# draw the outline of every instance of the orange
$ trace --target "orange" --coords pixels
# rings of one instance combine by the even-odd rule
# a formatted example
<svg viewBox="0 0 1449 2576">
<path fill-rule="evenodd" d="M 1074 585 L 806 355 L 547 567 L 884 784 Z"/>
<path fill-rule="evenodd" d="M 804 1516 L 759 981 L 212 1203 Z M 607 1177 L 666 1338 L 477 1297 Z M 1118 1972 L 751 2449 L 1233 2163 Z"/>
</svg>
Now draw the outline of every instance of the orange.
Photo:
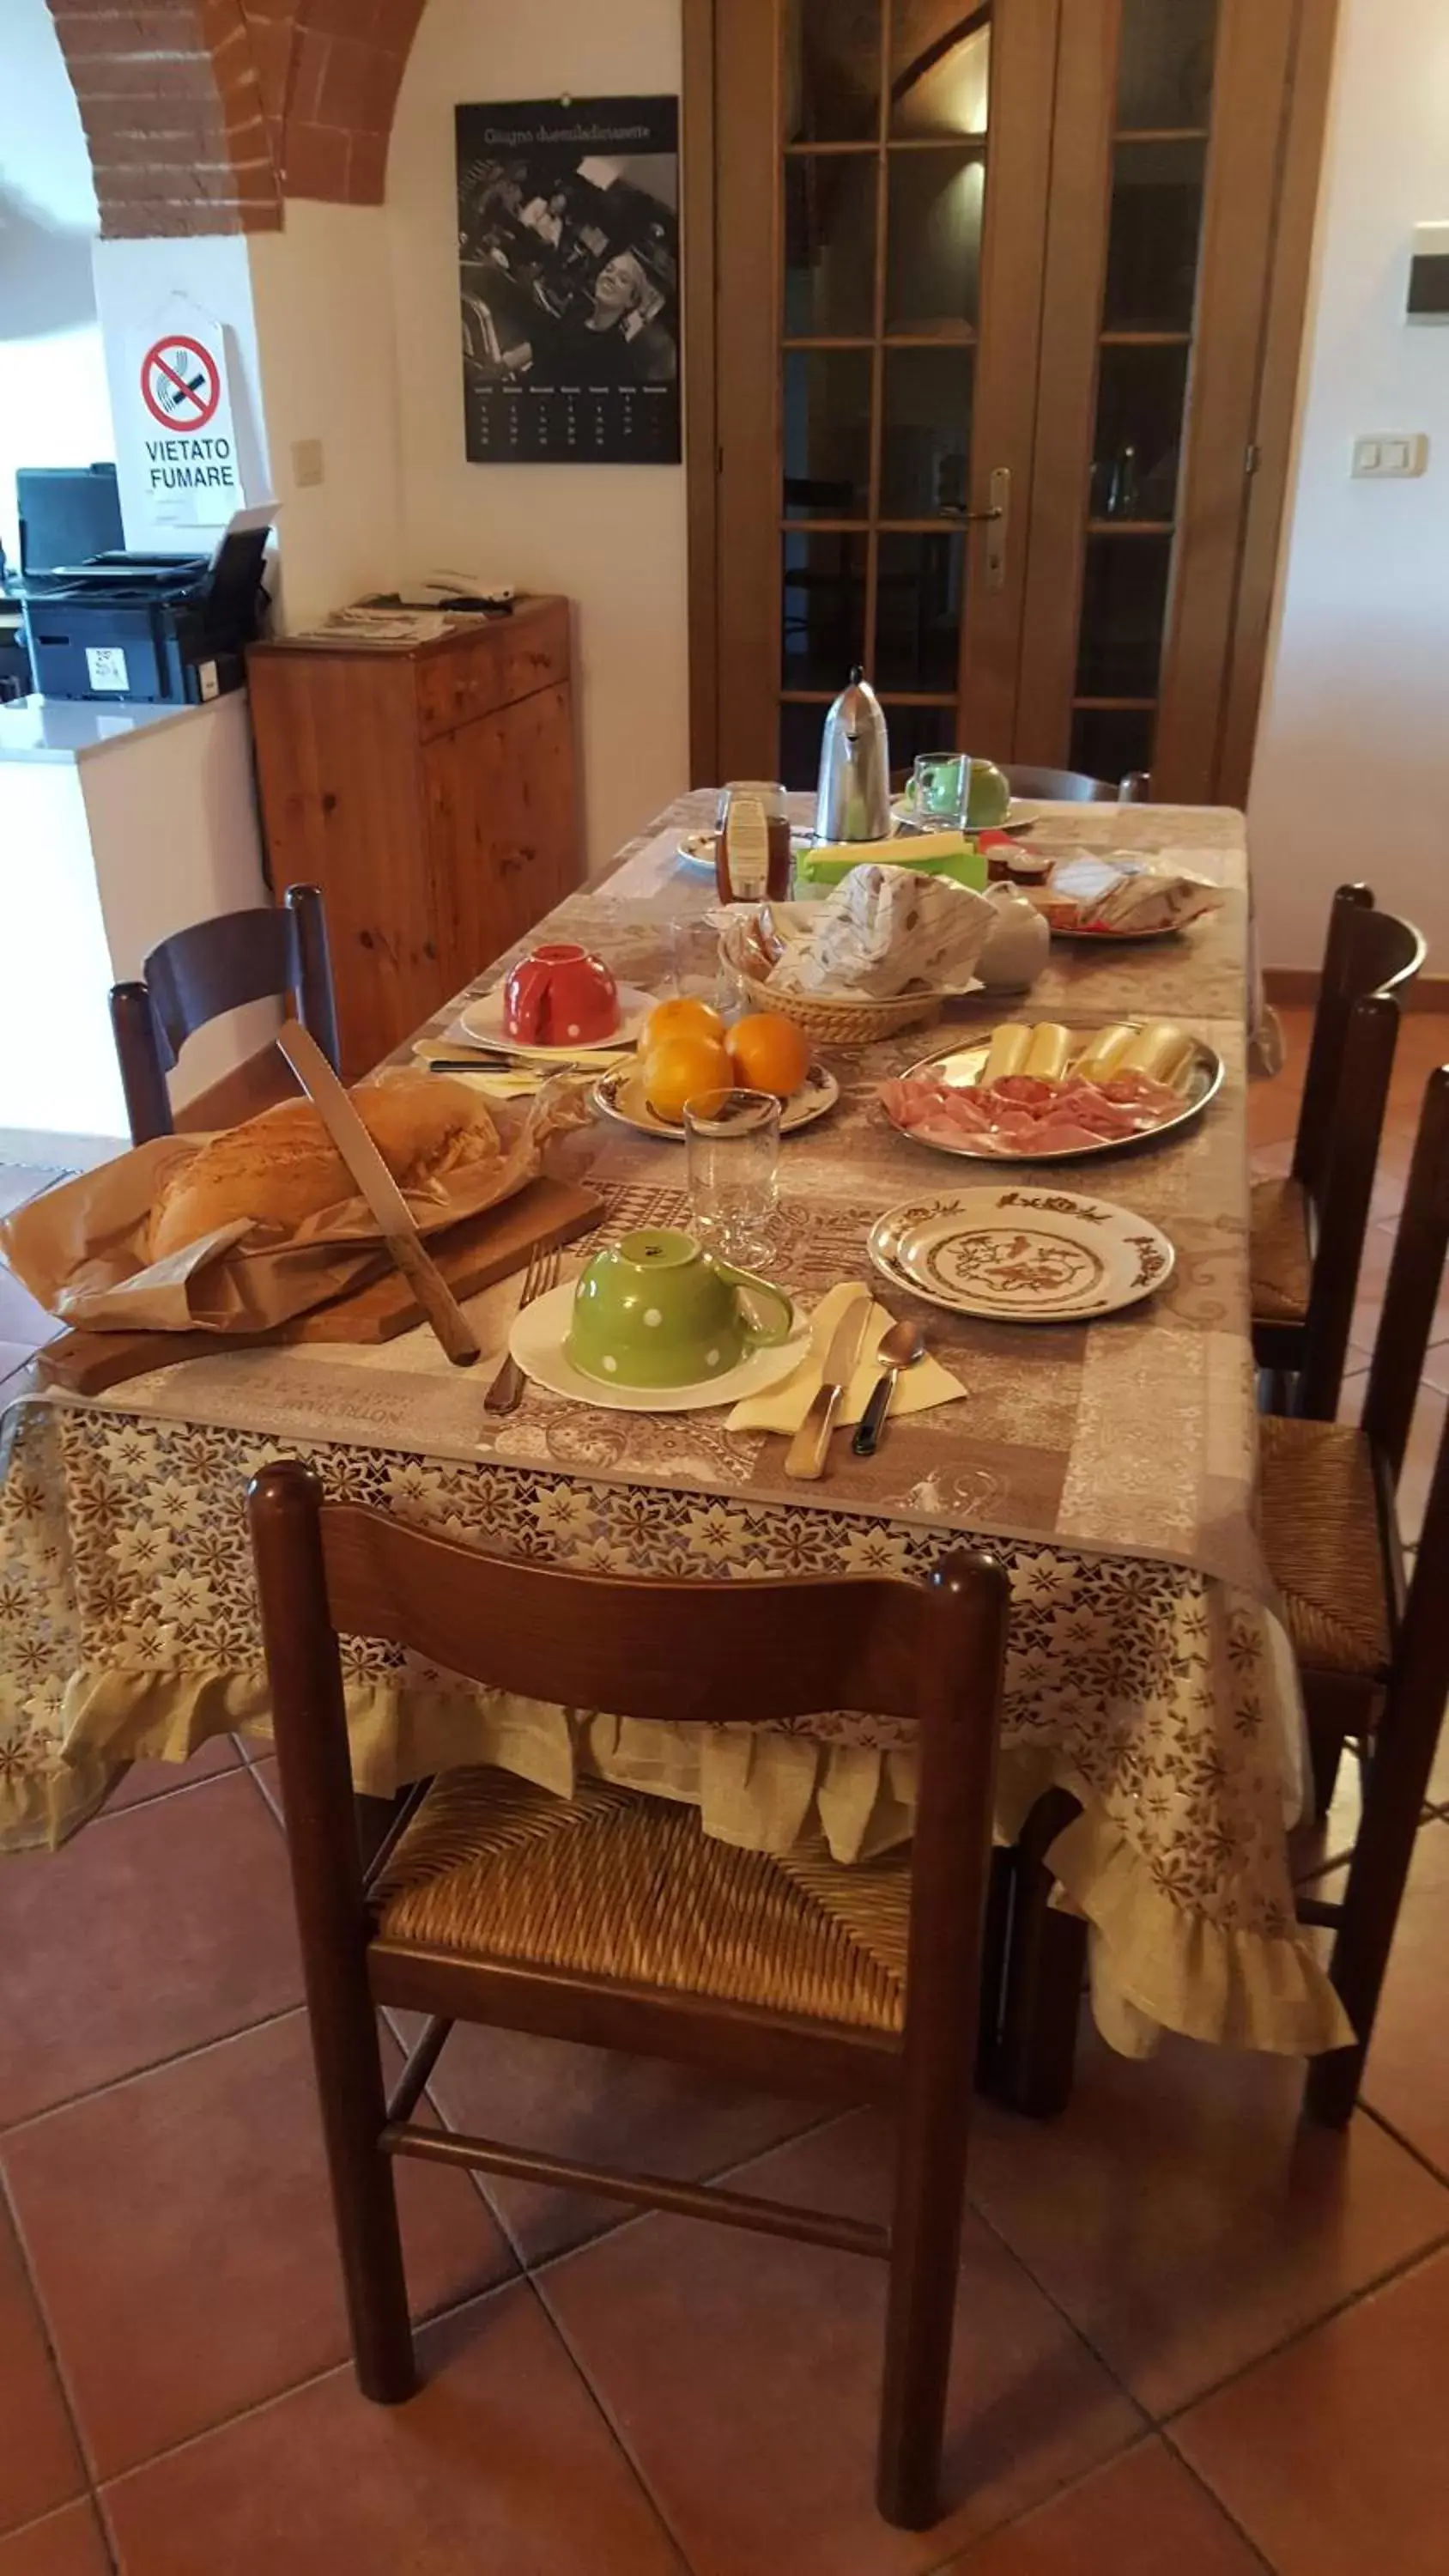
<svg viewBox="0 0 1449 2576">
<path fill-rule="evenodd" d="M 808 1039 L 797 1025 L 779 1013 L 761 1012 L 743 1017 L 729 1030 L 726 1043 L 737 1081 L 744 1086 L 787 1098 L 804 1083 L 812 1058 Z"/>
<path fill-rule="evenodd" d="M 677 1121 L 681 1118 L 686 1102 L 697 1094 L 731 1086 L 734 1080 L 730 1059 L 724 1048 L 710 1034 L 687 1031 L 664 1037 L 643 1059 L 642 1075 L 645 1098 L 659 1117 Z"/>
<path fill-rule="evenodd" d="M 708 1003 L 694 996 L 684 995 L 657 1002 L 646 1020 L 638 1042 L 641 1059 L 648 1056 L 664 1039 L 687 1035 L 722 1042 L 724 1035 L 724 1022 Z"/>
</svg>

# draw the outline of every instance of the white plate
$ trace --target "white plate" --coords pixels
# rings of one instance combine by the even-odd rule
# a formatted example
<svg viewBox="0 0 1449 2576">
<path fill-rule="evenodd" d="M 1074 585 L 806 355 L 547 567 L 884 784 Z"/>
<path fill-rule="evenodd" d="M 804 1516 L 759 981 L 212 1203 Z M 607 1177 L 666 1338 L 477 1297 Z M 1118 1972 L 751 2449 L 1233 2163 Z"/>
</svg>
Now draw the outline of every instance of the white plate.
<svg viewBox="0 0 1449 2576">
<path fill-rule="evenodd" d="M 1173 1245 L 1148 1219 L 1114 1203 L 1024 1182 L 928 1196 L 898 1205 L 878 1219 L 868 1240 L 872 1261 L 889 1278 L 951 1312 L 1005 1322 L 1084 1322 L 1131 1305 L 1165 1284 L 1175 1264 Z"/>
<path fill-rule="evenodd" d="M 1039 818 L 1040 808 L 1034 804 L 1023 804 L 1021 800 L 1011 799 L 1006 820 L 999 824 L 965 825 L 961 827 L 968 837 L 990 831 L 1014 837 L 1028 833 Z M 891 819 L 897 835 L 910 837 L 917 834 L 956 829 L 956 825 L 948 818 L 921 816 L 900 797 L 891 803 Z"/>
<path fill-rule="evenodd" d="M 457 1026 L 480 1045 L 540 1063 L 574 1061 L 582 1054 L 621 1050 L 635 1043 L 656 997 L 642 990 L 622 983 L 617 988 L 621 1016 L 620 1027 L 606 1040 L 577 1041 L 565 1046 L 537 1046 L 513 1040 L 504 1031 L 502 983 L 473 1000 L 458 1016 Z"/>
<path fill-rule="evenodd" d="M 641 1071 L 637 1063 L 623 1063 L 600 1075 L 591 1088 L 590 1101 L 604 1116 L 649 1136 L 683 1142 L 685 1133 L 683 1123 L 665 1119 L 650 1108 L 643 1094 Z M 835 1105 L 839 1097 L 839 1082 L 823 1065 L 813 1063 L 803 1085 L 782 1104 L 781 1133 L 788 1134 L 821 1118 Z"/>
<path fill-rule="evenodd" d="M 692 1411 L 731 1405 L 780 1381 L 800 1363 L 809 1349 L 809 1321 L 798 1313 L 793 1331 L 785 1343 L 755 1350 L 737 1366 L 710 1380 L 662 1389 L 629 1387 L 597 1379 L 574 1367 L 564 1347 L 571 1320 L 575 1283 L 567 1282 L 521 1309 L 514 1322 L 508 1347 L 526 1376 L 551 1392 L 604 1409 L 654 1413 Z"/>
<path fill-rule="evenodd" d="M 1151 929 L 1122 929 L 1072 925 L 1059 927 L 1049 923 L 1051 937 L 1098 945 L 1127 944 L 1156 941 L 1181 936 L 1193 924 L 1169 925 Z"/>
<path fill-rule="evenodd" d="M 682 836 L 675 853 L 676 861 L 680 871 L 712 880 L 716 879 L 716 831 L 710 830 L 688 833 Z M 792 855 L 813 846 L 815 836 L 812 830 L 792 826 L 791 835 Z"/>
</svg>

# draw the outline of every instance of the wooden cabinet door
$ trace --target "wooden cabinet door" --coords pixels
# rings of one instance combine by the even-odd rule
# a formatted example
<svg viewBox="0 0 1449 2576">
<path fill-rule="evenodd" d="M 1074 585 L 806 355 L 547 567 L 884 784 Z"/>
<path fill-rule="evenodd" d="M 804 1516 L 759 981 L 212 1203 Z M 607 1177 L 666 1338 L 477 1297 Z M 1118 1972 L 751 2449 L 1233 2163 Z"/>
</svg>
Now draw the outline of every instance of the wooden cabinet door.
<svg viewBox="0 0 1449 2576">
<path fill-rule="evenodd" d="M 541 691 L 426 744 L 422 753 L 428 848 L 427 864 L 437 961 L 433 1008 L 528 931 L 577 882 L 578 838 L 573 779 L 570 691 L 565 685 Z"/>
</svg>

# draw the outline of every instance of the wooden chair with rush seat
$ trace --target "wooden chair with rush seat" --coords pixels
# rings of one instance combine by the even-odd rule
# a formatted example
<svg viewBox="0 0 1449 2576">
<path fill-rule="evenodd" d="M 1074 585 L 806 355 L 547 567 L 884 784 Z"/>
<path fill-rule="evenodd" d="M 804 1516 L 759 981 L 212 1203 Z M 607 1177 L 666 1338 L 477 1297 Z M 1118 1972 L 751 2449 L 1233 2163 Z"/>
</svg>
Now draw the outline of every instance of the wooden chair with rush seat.
<svg viewBox="0 0 1449 2576">
<path fill-rule="evenodd" d="M 281 1462 L 253 1479 L 249 1506 L 315 2061 L 359 2387 L 383 2404 L 410 2396 L 416 2377 L 390 2160 L 405 2154 L 561 2185 L 888 2259 L 889 2271 L 876 2495 L 886 2520 L 915 2530 L 936 2520 L 961 2225 L 1007 1600 L 1006 1575 L 992 1559 L 954 1554 L 922 1585 L 878 1578 L 673 1582 L 605 1578 L 482 1556 L 352 1506 L 327 1506 L 307 1469 Z M 775 1858 L 711 1841 L 691 1809 L 589 1782 L 565 1800 L 494 1769 L 452 1771 L 418 1792 L 364 1878 L 354 1826 L 338 1630 L 407 1645 L 444 1669 L 530 1696 L 639 1717 L 739 1721 L 742 1683 L 751 1721 L 768 1725 L 825 1708 L 860 1707 L 919 1722 L 919 1800 L 913 1851 L 849 1869 L 814 1853 Z M 619 2173 L 409 2122 L 456 2018 L 685 2061 L 744 2081 L 896 2103 L 900 2121 L 890 2227 L 725 2190 Z M 375 2013 L 385 2003 L 430 2015 L 389 2102 L 384 2098 Z"/>
<path fill-rule="evenodd" d="M 1397 1041 L 1401 998 L 1422 967 L 1426 942 L 1412 925 L 1378 909 L 1366 885 L 1339 887 L 1333 901 L 1290 1172 L 1282 1178 L 1257 1181 L 1252 1192 L 1251 1277 L 1254 1356 L 1268 1376 L 1270 1408 L 1331 1421 L 1337 1407 Z"/>
<path fill-rule="evenodd" d="M 133 1145 L 173 1131 L 167 1077 L 188 1037 L 224 1012 L 264 998 L 291 996 L 297 1015 L 336 1070 L 339 1062 L 336 1018 L 323 899 L 315 885 L 289 886 L 281 904 L 237 911 L 195 924 L 159 943 L 144 959 L 141 978 L 111 988 L 110 1011 Z"/>
<path fill-rule="evenodd" d="M 1346 2122 L 1356 2101 L 1449 1689 L 1449 1432 L 1440 1446 L 1412 1576 L 1407 1581 L 1395 1500 L 1449 1248 L 1449 1065 L 1430 1075 L 1369 1376 L 1361 1427 L 1269 1415 L 1262 1423 L 1263 1537 L 1301 1672 L 1317 1774 L 1328 1776 L 1346 1737 L 1357 1736 L 1365 1758 L 1362 1812 L 1341 1906 L 1300 1898 L 1300 1915 L 1334 1930 L 1331 1973 L 1357 2035 L 1355 2045 L 1313 2061 L 1306 2090 L 1309 2114 L 1330 2126 Z"/>
</svg>

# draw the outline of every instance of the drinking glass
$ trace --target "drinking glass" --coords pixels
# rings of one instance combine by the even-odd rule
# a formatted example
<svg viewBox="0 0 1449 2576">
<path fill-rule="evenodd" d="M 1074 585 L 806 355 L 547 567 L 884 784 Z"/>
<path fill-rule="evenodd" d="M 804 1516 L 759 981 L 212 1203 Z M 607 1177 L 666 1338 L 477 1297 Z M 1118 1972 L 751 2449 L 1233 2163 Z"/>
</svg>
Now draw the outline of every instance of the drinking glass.
<svg viewBox="0 0 1449 2576">
<path fill-rule="evenodd" d="M 707 1248 L 742 1266 L 753 1267 L 771 1256 L 777 1209 L 781 1103 L 774 1095 L 744 1088 L 724 1088 L 696 1094 L 684 1108 L 688 1188 L 695 1231 Z"/>
<path fill-rule="evenodd" d="M 905 802 L 915 819 L 954 829 L 964 828 L 970 800 L 971 757 L 961 753 L 919 754 L 914 762 Z"/>
</svg>

